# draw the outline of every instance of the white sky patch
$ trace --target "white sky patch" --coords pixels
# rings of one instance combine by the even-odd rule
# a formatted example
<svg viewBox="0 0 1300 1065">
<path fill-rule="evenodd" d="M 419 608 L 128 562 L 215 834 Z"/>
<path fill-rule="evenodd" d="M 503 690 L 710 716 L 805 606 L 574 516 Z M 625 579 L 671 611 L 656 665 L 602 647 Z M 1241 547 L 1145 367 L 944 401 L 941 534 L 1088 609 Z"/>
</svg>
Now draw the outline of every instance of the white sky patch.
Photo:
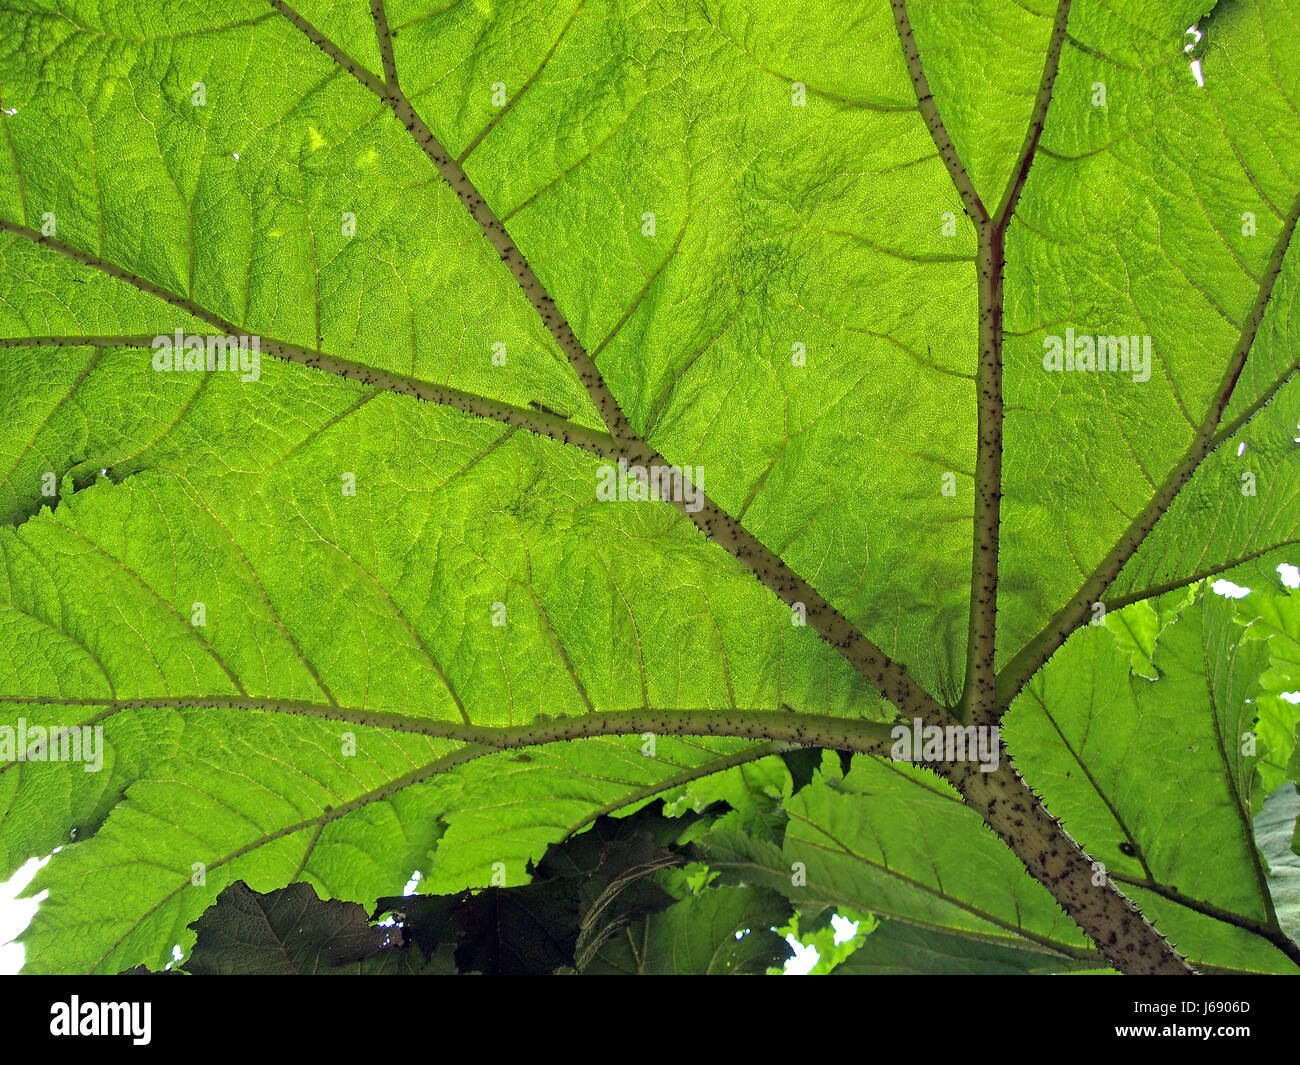
<svg viewBox="0 0 1300 1065">
<path fill-rule="evenodd" d="M 1300 703 L 1300 692 L 1294 691 L 1279 693 L 1279 698 L 1280 698 L 1292 704 L 1296 704 Z"/>
<path fill-rule="evenodd" d="M 420 873 L 417 869 L 412 874 L 410 879 L 404 887 L 402 893 L 403 896 L 408 897 L 416 894 L 420 878 Z M 395 926 L 400 922 L 391 914 L 382 920 L 375 922 L 377 926 L 384 927 L 391 927 Z"/>
<path fill-rule="evenodd" d="M 1242 587 L 1224 579 L 1220 579 L 1211 585 L 1212 590 L 1216 593 L 1227 598 L 1234 599 L 1238 599 L 1243 598 L 1251 592 L 1251 589 Z"/>
<path fill-rule="evenodd" d="M 795 953 L 784 965 L 784 975 L 807 975 L 820 959 L 820 954 L 814 946 L 804 946 L 792 935 L 787 935 L 786 940 Z M 859 922 L 851 921 L 839 914 L 834 914 L 831 919 L 831 925 L 834 932 L 834 942 L 838 945 L 853 939 L 859 928 Z"/>
<path fill-rule="evenodd" d="M 1300 568 L 1290 564 L 1282 563 L 1277 566 L 1277 571 L 1281 581 L 1284 586 L 1290 588 L 1300 587 Z"/>
<path fill-rule="evenodd" d="M 802 945 L 793 935 L 786 935 L 787 942 L 796 954 L 784 964 L 784 975 L 807 975 L 819 960 L 820 956 L 815 947 Z"/>
<path fill-rule="evenodd" d="M 1199 59 L 1191 59 L 1190 68 L 1198 86 L 1203 88 L 1205 83 L 1202 67 Z M 1194 40 L 1186 45 L 1184 51 L 1190 53 L 1195 46 L 1201 41 L 1203 34 L 1195 25 L 1186 29 L 1186 34 L 1194 36 Z"/>
<path fill-rule="evenodd" d="M 32 898 L 19 900 L 15 897 L 28 885 L 39 869 L 48 861 L 48 857 L 43 859 L 30 859 L 5 884 L 0 884 L 0 975 L 16 975 L 24 962 L 25 950 L 23 945 L 12 942 L 29 924 L 39 904 L 49 893 L 44 891 Z"/>
<path fill-rule="evenodd" d="M 841 944 L 850 940 L 858 933 L 859 922 L 851 921 L 839 914 L 834 914 L 831 919 L 831 924 L 834 931 L 834 943 Z"/>
</svg>

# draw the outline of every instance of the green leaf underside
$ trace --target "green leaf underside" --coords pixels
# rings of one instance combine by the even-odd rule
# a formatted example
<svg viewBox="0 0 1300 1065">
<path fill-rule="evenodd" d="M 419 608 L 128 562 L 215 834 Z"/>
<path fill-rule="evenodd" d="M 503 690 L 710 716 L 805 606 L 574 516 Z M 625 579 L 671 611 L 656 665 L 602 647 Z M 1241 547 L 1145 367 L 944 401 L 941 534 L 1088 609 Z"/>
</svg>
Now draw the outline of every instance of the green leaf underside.
<svg viewBox="0 0 1300 1065">
<path fill-rule="evenodd" d="M 598 439 L 604 426 L 585 388 L 478 228 L 390 109 L 276 6 L 100 3 L 0 13 L 0 639 L 0 719 L 105 726 L 104 771 L 57 763 L 0 763 L 0 874 L 64 844 L 32 887 L 51 891 L 25 940 L 34 972 L 159 967 L 228 883 L 265 891 L 302 879 L 323 897 L 366 902 L 398 891 L 417 868 L 442 893 L 487 884 L 497 861 L 521 885 L 528 862 L 602 813 L 676 792 L 690 779 L 772 753 L 772 745 L 741 739 L 597 738 L 487 755 L 459 740 L 367 723 L 367 714 L 492 729 L 612 711 L 795 712 L 858 720 L 890 714 L 870 683 L 669 505 L 595 502 L 600 456 L 535 433 L 547 411 Z M 707 492 L 944 703 L 957 700 L 965 670 L 977 413 L 975 233 L 919 109 L 888 4 L 754 12 L 742 5 L 510 4 L 507 12 L 389 2 L 396 70 L 414 108 L 471 177 L 586 346 L 635 429 L 672 462 L 701 467 Z M 1295 251 L 1266 277 L 1300 190 L 1300 77 L 1293 15 L 1276 3 L 1235 3 L 1216 16 L 1205 88 L 1191 79 L 1181 45 L 1198 4 L 1143 0 L 1123 12 L 1076 2 L 1034 165 L 1007 236 L 999 662 L 1020 652 L 1092 573 L 1187 454 L 1265 283 L 1272 292 L 1212 450 L 1106 596 L 1131 602 L 1220 573 L 1260 584 L 1297 538 Z M 1261 703 L 1262 764 L 1233 754 L 1260 698 L 1288 689 L 1255 681 L 1285 638 L 1242 643 L 1229 611 L 1205 602 L 1155 630 L 1145 616 L 1119 645 L 1107 630 L 1080 631 L 1022 692 L 1006 722 L 1016 764 L 1052 810 L 1187 955 L 1211 968 L 1288 972 L 1251 828 L 1256 804 L 1285 778 L 1285 709 Z M 829 764 L 786 801 L 783 839 L 740 811 L 707 833 L 714 853 L 797 905 L 841 905 L 889 917 L 864 964 L 889 969 L 921 928 L 933 957 L 1025 969 L 1100 967 L 1085 938 L 955 794 L 924 773 L 858 758 L 842 780 Z M 989 2 L 909 9 L 931 90 L 972 185 L 991 211 L 1012 181 L 1042 74 L 1056 4 Z M 149 339 L 175 331 L 244 333 L 348 361 L 370 384 L 263 355 L 259 376 L 153 372 Z M 1043 336 L 1074 332 L 1152 337 L 1152 379 L 1043 372 Z M 366 3 L 288 8 L 375 79 L 384 63 Z M 646 972 L 699 961 L 694 916 L 666 910 L 663 955 L 612 939 L 605 964 Z M 709 895 L 711 930 L 768 912 L 770 902 L 739 891 Z M 480 415 L 392 394 L 395 374 L 454 392 Z M 720 966 L 759 970 L 773 943 L 746 936 Z M 58 220 L 55 245 L 32 239 L 48 211 Z M 792 861 L 807 864 L 807 888 L 790 885 Z"/>
<path fill-rule="evenodd" d="M 1294 940 L 1300 943 L 1300 850 L 1296 850 L 1297 817 L 1300 813 L 1300 794 L 1293 783 L 1287 783 L 1267 798 L 1254 822 L 1256 836 L 1269 878 L 1269 890 L 1275 906 L 1278 924 Z"/>
<path fill-rule="evenodd" d="M 836 975 L 923 975 L 944 974 L 969 975 L 1009 975 L 1050 974 L 1087 969 L 1090 964 L 1062 958 L 1058 955 L 1019 949 L 931 932 L 924 933 L 909 925 L 891 921 L 870 934 L 862 945 L 834 970 Z"/>
<path fill-rule="evenodd" d="M 1259 754 L 1243 754 L 1243 735 L 1254 730 L 1256 679 L 1267 662 L 1270 643 L 1243 639 L 1231 602 L 1209 594 L 1182 609 L 1157 637 L 1152 658 L 1159 681 L 1132 671 L 1132 661 L 1105 628 L 1089 626 L 1077 633 L 1021 695 L 1003 723 L 1007 744 L 1019 768 L 1051 801 L 1052 811 L 1076 838 L 1087 840 L 1090 854 L 1176 945 L 1206 966 L 1255 971 L 1296 971 L 1296 963 L 1277 954 L 1279 944 L 1295 953 L 1274 915 L 1267 875 L 1256 850 L 1252 793 Z"/>
</svg>

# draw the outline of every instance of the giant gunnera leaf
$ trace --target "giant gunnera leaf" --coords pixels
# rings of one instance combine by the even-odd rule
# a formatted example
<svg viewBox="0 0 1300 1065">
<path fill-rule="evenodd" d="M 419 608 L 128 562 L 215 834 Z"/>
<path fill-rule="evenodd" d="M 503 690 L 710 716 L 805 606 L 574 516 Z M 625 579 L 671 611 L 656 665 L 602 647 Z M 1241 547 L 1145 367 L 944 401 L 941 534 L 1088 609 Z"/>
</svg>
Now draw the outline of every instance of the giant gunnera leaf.
<svg viewBox="0 0 1300 1065">
<path fill-rule="evenodd" d="M 27 971 L 736 973 L 778 971 L 787 926 L 821 936 L 836 911 L 871 917 L 836 972 L 1300 973 L 1295 846 L 1300 606 L 1279 577 L 1300 539 L 1300 248 L 1300 12 L 1291 0 L 872 0 L 781 5 L 748 0 L 417 3 L 412 0 L 15 0 L 0 14 L 0 876 L 52 854 L 29 890 L 47 893 L 23 938 Z"/>
</svg>

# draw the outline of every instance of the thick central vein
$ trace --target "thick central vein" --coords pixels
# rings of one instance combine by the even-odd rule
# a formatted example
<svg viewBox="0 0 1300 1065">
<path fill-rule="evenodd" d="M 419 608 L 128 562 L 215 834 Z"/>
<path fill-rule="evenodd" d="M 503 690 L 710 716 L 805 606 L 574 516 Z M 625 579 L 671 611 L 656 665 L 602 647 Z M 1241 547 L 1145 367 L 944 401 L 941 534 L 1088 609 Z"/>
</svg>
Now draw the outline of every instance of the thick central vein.
<svg viewBox="0 0 1300 1065">
<path fill-rule="evenodd" d="M 618 455 L 632 464 L 648 468 L 669 466 L 664 457 L 634 429 L 581 341 L 496 214 L 458 162 L 442 145 L 411 104 L 398 83 L 391 38 L 381 0 L 371 2 L 385 75 L 382 81 L 346 53 L 282 0 L 267 0 L 273 7 L 291 21 L 309 40 L 389 106 L 473 218 L 559 346 L 606 425 Z M 701 492 L 689 511 L 683 498 L 671 502 L 712 541 L 720 546 L 787 605 L 802 607 L 808 624 L 901 711 L 936 722 L 951 720 L 949 713 L 897 663 L 893 661 L 837 609 L 734 518 Z"/>
</svg>

